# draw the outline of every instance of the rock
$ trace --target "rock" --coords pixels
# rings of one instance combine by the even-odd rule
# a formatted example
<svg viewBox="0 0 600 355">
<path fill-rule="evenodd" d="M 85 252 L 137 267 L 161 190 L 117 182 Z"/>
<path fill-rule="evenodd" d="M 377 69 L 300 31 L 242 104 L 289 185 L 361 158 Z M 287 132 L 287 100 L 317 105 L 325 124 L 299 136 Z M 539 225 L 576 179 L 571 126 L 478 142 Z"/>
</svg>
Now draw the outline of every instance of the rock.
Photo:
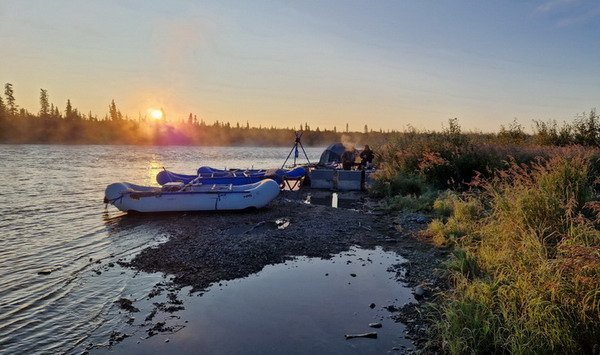
<svg viewBox="0 0 600 355">
<path fill-rule="evenodd" d="M 415 287 L 414 292 L 415 298 L 422 298 L 424 296 L 425 292 L 424 288 L 420 285 Z"/>
<path fill-rule="evenodd" d="M 354 273 L 351 273 L 350 275 L 351 277 L 355 277 L 358 276 Z"/>
<path fill-rule="evenodd" d="M 356 334 L 347 334 L 345 335 L 345 339 L 362 338 L 367 338 L 376 339 L 377 337 L 377 332 L 368 332 L 370 333 Z"/>
<path fill-rule="evenodd" d="M 382 324 L 380 323 L 369 323 L 369 327 L 376 328 L 381 328 L 382 326 Z"/>
<path fill-rule="evenodd" d="M 397 308 L 393 305 L 388 306 L 384 307 L 384 308 L 390 312 L 396 312 L 400 310 L 400 309 Z"/>
<path fill-rule="evenodd" d="M 137 312 L 140 310 L 134 306 L 133 305 L 131 300 L 124 298 L 120 298 L 120 299 L 114 302 L 114 303 L 118 304 L 120 308 L 125 310 L 129 312 Z"/>
<path fill-rule="evenodd" d="M 400 348 L 396 347 L 393 347 L 392 350 L 395 351 L 400 351 Z"/>
<path fill-rule="evenodd" d="M 165 341 L 165 343 L 167 343 L 171 340 L 167 338 Z"/>
<path fill-rule="evenodd" d="M 113 331 L 110 336 L 110 342 L 119 342 L 123 340 L 128 337 L 130 336 L 128 335 L 117 331 Z"/>
<path fill-rule="evenodd" d="M 290 221 L 289 218 L 285 217 L 283 218 L 277 219 L 275 222 L 277 226 L 278 229 L 281 230 L 285 229 L 290 225 Z"/>
<path fill-rule="evenodd" d="M 44 269 L 46 270 L 42 270 L 38 271 L 38 273 L 36 274 L 41 275 L 47 275 L 51 274 L 52 270 Z"/>
<path fill-rule="evenodd" d="M 376 307 L 376 304 L 374 303 L 372 303 L 368 306 L 372 309 Z"/>
<path fill-rule="evenodd" d="M 428 219 L 426 217 L 420 216 L 418 216 L 414 218 L 414 220 L 415 222 L 420 224 L 424 224 L 428 222 Z"/>
</svg>

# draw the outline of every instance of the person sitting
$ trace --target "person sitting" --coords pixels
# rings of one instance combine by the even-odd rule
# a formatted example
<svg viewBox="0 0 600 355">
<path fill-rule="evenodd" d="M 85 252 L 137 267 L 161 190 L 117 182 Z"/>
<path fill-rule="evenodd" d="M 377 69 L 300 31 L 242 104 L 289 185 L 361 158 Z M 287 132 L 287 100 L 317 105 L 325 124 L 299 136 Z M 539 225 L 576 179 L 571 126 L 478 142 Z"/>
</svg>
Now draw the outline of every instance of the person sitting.
<svg viewBox="0 0 600 355">
<path fill-rule="evenodd" d="M 351 170 L 352 167 L 355 163 L 356 156 L 354 150 L 350 150 L 349 149 L 345 150 L 341 157 L 343 170 Z"/>
<path fill-rule="evenodd" d="M 370 149 L 369 145 L 365 145 L 365 146 L 364 150 L 360 153 L 361 163 L 361 167 L 364 168 L 362 169 L 371 167 L 374 157 L 374 152 Z"/>
</svg>

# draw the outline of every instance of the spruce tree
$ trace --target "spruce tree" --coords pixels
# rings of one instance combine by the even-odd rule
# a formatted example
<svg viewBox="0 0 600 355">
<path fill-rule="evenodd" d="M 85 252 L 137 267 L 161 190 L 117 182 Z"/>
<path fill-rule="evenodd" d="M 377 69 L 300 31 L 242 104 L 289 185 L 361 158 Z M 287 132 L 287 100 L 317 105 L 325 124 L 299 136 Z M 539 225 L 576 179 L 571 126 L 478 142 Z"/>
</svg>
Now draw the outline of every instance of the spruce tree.
<svg viewBox="0 0 600 355">
<path fill-rule="evenodd" d="M 70 102 L 70 99 L 68 99 L 66 105 L 65 114 L 65 118 L 68 119 L 73 119 L 73 111 L 72 106 Z"/>
<path fill-rule="evenodd" d="M 6 83 L 5 86 L 5 95 L 7 103 L 6 103 L 9 115 L 13 116 L 14 118 L 17 114 L 18 110 L 18 105 L 16 105 L 14 95 L 14 91 L 11 83 Z"/>
<path fill-rule="evenodd" d="M 40 110 L 39 114 L 40 118 L 46 119 L 49 118 L 50 111 L 50 107 L 48 95 L 47 90 L 43 89 L 40 89 Z"/>
<path fill-rule="evenodd" d="M 0 120 L 4 119 L 6 116 L 6 107 L 2 98 L 1 96 L 0 99 Z"/>
<path fill-rule="evenodd" d="M 114 99 L 111 102 L 110 106 L 109 104 L 109 116 L 111 120 L 115 121 L 119 119 L 119 113 L 116 107 L 116 105 Z"/>
</svg>

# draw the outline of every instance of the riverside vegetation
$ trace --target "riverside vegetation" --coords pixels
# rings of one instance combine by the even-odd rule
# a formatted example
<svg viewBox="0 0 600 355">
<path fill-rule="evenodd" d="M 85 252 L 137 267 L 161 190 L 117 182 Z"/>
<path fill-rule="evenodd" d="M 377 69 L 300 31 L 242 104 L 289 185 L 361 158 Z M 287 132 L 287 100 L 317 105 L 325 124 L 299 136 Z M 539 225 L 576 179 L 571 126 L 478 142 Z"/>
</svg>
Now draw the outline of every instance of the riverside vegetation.
<svg viewBox="0 0 600 355">
<path fill-rule="evenodd" d="M 534 135 L 525 135 L 517 123 L 493 136 L 463 134 L 454 120 L 443 133 L 418 133 L 406 134 L 379 147 L 380 168 L 372 193 L 384 197 L 386 208 L 430 211 L 434 218 L 422 235 L 437 246 L 450 249 L 453 255 L 447 263 L 448 290 L 442 292 L 428 308 L 432 325 L 430 346 L 451 353 L 600 353 L 600 202 L 598 198 L 600 175 L 600 150 L 597 144 L 600 134 L 598 115 L 592 111 L 558 132 L 554 124 L 537 125 L 543 129 Z"/>
</svg>

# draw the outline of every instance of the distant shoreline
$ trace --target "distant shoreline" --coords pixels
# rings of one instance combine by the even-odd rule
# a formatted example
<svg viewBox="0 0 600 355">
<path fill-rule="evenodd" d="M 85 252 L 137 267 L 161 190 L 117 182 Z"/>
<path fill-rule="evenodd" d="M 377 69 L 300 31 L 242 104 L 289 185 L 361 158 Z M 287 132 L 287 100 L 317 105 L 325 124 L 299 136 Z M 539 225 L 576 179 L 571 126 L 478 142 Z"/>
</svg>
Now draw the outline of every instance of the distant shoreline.
<svg viewBox="0 0 600 355">
<path fill-rule="evenodd" d="M 289 145 L 278 144 L 266 145 L 240 144 L 241 145 L 225 145 L 209 144 L 203 145 L 189 144 L 185 145 L 177 144 L 138 144 L 116 143 L 113 144 L 109 143 L 71 143 L 67 142 L 59 143 L 33 142 L 20 142 L 16 143 L 8 142 L 0 142 L 0 146 L 5 145 L 5 146 L 12 145 L 36 145 L 41 146 L 45 145 L 50 146 L 120 146 L 143 147 L 208 147 L 231 148 L 239 147 L 240 148 L 246 147 L 259 148 L 292 148 L 294 144 L 293 140 Z M 325 148 L 329 145 L 318 144 L 316 145 L 303 145 L 307 148 Z M 332 144 L 337 142 L 331 142 Z"/>
</svg>

